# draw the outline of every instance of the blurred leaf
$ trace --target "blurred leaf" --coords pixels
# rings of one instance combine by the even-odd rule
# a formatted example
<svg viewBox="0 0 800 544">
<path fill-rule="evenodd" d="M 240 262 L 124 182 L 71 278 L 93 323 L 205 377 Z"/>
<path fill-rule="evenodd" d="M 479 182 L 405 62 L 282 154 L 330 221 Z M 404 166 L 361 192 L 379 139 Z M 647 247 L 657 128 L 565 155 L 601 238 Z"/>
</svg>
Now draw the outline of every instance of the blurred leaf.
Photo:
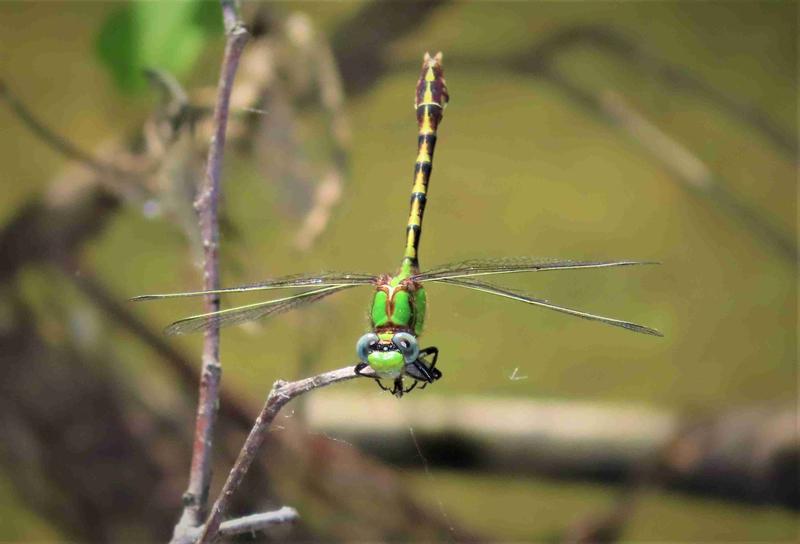
<svg viewBox="0 0 800 544">
<path fill-rule="evenodd" d="M 219 35 L 223 32 L 218 3 L 198 0 L 167 2 L 136 1 L 122 6 L 108 17 L 99 32 L 96 42 L 96 54 L 101 63 L 106 66 L 120 89 L 127 92 L 134 92 L 144 88 L 146 81 L 142 74 L 143 68 L 160 68 L 178 76 L 186 73 L 196 62 L 209 36 Z"/>
</svg>

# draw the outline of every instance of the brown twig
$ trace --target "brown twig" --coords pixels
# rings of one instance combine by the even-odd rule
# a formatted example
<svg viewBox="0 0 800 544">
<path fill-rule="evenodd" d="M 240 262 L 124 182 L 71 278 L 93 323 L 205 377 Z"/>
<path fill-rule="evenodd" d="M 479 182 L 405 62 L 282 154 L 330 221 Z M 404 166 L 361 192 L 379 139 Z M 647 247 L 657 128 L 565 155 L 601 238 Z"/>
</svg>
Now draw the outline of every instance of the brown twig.
<svg viewBox="0 0 800 544">
<path fill-rule="evenodd" d="M 213 120 L 214 129 L 210 143 L 204 184 L 195 203 L 199 218 L 204 255 L 204 267 L 203 290 L 219 289 L 219 277 L 218 252 L 219 227 L 217 213 L 220 194 L 220 176 L 223 157 L 230 97 L 241 54 L 249 35 L 239 18 L 236 6 L 232 0 L 222 0 L 222 10 L 227 38 L 219 82 Z M 219 398 L 221 366 L 219 360 L 219 347 L 220 339 L 218 326 L 212 324 L 205 333 L 202 363 L 202 370 L 189 483 L 184 498 L 184 511 L 175 529 L 173 540 L 178 539 L 188 528 L 200 526 L 204 516 L 211 476 L 211 452 Z M 210 294 L 204 301 L 206 313 L 219 310 L 219 296 Z"/>
<path fill-rule="evenodd" d="M 198 544 L 213 542 L 219 534 L 220 525 L 235 492 L 241 484 L 243 479 L 254 459 L 272 423 L 282 407 L 294 398 L 312 390 L 357 377 L 353 366 L 349 366 L 293 382 L 287 382 L 280 380 L 275 383 L 241 450 L 239 455 L 212 509 Z"/>
</svg>

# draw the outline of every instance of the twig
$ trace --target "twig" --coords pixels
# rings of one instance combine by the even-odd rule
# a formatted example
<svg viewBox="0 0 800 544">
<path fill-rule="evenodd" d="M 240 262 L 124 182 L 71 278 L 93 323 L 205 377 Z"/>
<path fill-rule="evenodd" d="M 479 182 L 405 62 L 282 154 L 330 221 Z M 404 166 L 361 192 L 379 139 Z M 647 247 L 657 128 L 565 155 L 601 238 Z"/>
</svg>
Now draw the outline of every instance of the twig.
<svg viewBox="0 0 800 544">
<path fill-rule="evenodd" d="M 220 175 L 223 157 L 230 97 L 236 72 L 242 52 L 249 35 L 239 18 L 234 3 L 228 0 L 221 0 L 227 38 L 219 82 L 213 120 L 214 129 L 210 143 L 204 184 L 195 203 L 198 212 L 204 253 L 204 290 L 219 289 L 218 243 L 219 227 L 217 214 L 220 192 Z M 204 515 L 211 475 L 211 452 L 219 398 L 221 366 L 219 360 L 219 327 L 212 324 L 205 333 L 202 363 L 202 370 L 189 483 L 184 498 L 184 509 L 180 520 L 175 528 L 174 539 L 180 536 L 187 528 L 200 526 Z M 219 310 L 219 296 L 210 295 L 205 298 L 204 306 L 207 313 Z"/>
<path fill-rule="evenodd" d="M 198 544 L 210 543 L 219 535 L 221 521 L 227 510 L 233 495 L 240 485 L 245 475 L 253 461 L 272 423 L 282 407 L 294 398 L 312 390 L 357 377 L 353 366 L 348 366 L 343 368 L 293 382 L 287 382 L 280 380 L 275 383 L 241 450 L 239 455 L 212 509 Z"/>
<path fill-rule="evenodd" d="M 263 530 L 276 525 L 292 523 L 299 519 L 299 513 L 293 508 L 285 506 L 277 510 L 270 512 L 255 514 L 227 521 L 221 524 L 219 528 L 219 536 L 234 536 L 242 534 L 253 533 Z M 203 527 L 189 529 L 179 544 L 192 544 L 200 537 Z"/>
</svg>

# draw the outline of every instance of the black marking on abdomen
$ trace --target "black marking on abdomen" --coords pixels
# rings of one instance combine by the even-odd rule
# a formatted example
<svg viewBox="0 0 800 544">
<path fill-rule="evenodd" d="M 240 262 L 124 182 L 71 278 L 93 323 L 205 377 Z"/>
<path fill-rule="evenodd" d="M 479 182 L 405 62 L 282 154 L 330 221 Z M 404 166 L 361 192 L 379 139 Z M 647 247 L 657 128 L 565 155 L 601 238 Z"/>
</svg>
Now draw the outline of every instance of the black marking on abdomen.
<svg viewBox="0 0 800 544">
<path fill-rule="evenodd" d="M 432 158 L 437 139 L 437 135 L 434 133 L 428 133 L 424 134 L 420 134 L 418 137 L 418 149 L 422 148 L 423 144 L 427 144 L 428 151 Z"/>
<path fill-rule="evenodd" d="M 432 162 L 416 162 L 414 169 L 414 180 L 421 171 L 426 180 L 430 177 L 432 169 Z"/>
<path fill-rule="evenodd" d="M 418 121 L 420 121 L 425 118 L 429 118 L 433 129 L 435 131 L 443 116 L 443 108 L 432 104 L 422 104 L 416 108 L 416 114 Z"/>
<path fill-rule="evenodd" d="M 427 199 L 426 193 L 422 192 L 412 192 L 410 202 L 412 205 L 414 201 L 419 201 L 421 211 L 423 209 L 424 209 Z"/>
</svg>

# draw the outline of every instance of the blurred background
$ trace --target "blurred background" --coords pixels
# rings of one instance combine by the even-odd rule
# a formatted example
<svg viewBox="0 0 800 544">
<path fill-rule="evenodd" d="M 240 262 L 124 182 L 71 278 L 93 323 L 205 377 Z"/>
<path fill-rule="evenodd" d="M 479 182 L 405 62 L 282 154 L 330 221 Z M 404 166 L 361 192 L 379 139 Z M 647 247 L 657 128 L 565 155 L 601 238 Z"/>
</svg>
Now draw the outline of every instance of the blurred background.
<svg viewBox="0 0 800 544">
<path fill-rule="evenodd" d="M 252 34 L 236 79 L 225 159 L 221 257 L 224 284 L 233 285 L 280 275 L 327 270 L 392 272 L 399 263 L 416 145 L 413 93 L 423 52 L 442 50 L 451 99 L 440 132 L 421 249 L 422 268 L 464 259 L 512 256 L 656 260 L 660 266 L 503 277 L 504 283 L 557 303 L 654 326 L 665 338 L 639 335 L 478 293 L 432 285 L 424 345 L 438 346 L 444 379 L 399 401 L 363 379 L 318 391 L 284 409 L 237 499 L 236 514 L 288 504 L 298 509 L 303 521 L 245 541 L 525 541 L 536 542 L 691 541 L 789 542 L 798 536 L 796 193 L 797 155 L 797 3 L 746 2 L 573 3 L 344 2 L 246 3 L 242 10 Z M 166 337 L 160 332 L 170 321 L 201 311 L 199 299 L 136 305 L 126 299 L 139 294 L 200 288 L 198 228 L 191 203 L 202 173 L 224 37 L 217 2 L 0 3 L 0 161 L 2 166 L 0 210 L 0 541 L 165 542 L 179 514 L 189 466 L 202 336 Z M 354 363 L 354 343 L 367 327 L 368 289 L 348 291 L 301 311 L 223 331 L 223 392 L 212 491 L 214 497 L 271 385 Z M 259 299 L 239 296 L 227 305 Z"/>
</svg>

